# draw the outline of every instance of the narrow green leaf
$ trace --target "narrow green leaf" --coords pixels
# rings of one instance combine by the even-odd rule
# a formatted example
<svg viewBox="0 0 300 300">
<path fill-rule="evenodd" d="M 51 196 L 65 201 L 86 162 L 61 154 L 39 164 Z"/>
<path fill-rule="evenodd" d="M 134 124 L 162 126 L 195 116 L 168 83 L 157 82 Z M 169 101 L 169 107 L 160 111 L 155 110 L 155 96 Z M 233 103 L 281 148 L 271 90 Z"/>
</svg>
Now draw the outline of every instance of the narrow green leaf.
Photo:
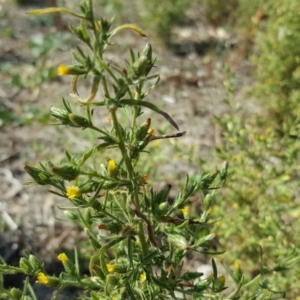
<svg viewBox="0 0 300 300">
<path fill-rule="evenodd" d="M 161 110 L 156 106 L 153 104 L 149 102 L 143 101 L 139 101 L 131 99 L 123 99 L 119 101 L 119 104 L 123 105 L 127 105 L 140 106 L 146 107 L 160 114 L 165 117 L 165 119 L 169 121 L 170 124 L 178 130 L 179 130 L 179 128 L 175 121 L 169 116 L 169 114 Z"/>
</svg>

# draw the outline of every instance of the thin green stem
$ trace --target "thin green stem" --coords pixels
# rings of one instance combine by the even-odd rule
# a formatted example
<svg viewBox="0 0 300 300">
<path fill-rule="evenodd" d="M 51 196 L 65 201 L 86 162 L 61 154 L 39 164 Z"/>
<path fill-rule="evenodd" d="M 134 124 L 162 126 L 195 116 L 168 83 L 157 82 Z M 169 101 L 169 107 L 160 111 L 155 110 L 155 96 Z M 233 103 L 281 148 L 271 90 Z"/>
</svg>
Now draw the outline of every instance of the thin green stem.
<svg viewBox="0 0 300 300">
<path fill-rule="evenodd" d="M 243 284 L 242 288 L 246 288 L 248 287 L 260 279 L 262 275 L 260 274 L 257 275 L 257 276 L 250 281 L 244 285 Z M 236 292 L 235 290 L 234 292 L 230 294 L 227 298 L 229 300 L 234 296 L 235 296 Z"/>
<path fill-rule="evenodd" d="M 110 97 L 109 91 L 107 86 L 106 79 L 104 76 L 101 81 L 102 82 L 102 86 L 104 91 L 104 95 L 106 99 L 109 99 Z"/>
</svg>

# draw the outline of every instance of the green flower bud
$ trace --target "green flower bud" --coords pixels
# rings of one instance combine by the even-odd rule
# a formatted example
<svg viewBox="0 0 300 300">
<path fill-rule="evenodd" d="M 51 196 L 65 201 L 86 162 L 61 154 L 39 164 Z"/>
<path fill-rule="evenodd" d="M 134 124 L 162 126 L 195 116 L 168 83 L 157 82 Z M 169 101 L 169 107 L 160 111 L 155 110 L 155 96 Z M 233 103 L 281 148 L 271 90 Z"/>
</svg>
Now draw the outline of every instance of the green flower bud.
<svg viewBox="0 0 300 300">
<path fill-rule="evenodd" d="M 168 237 L 168 241 L 172 244 L 179 248 L 181 250 L 189 250 L 190 248 L 190 246 L 187 241 L 183 236 L 176 234 L 169 234 Z"/>
<path fill-rule="evenodd" d="M 227 176 L 228 168 L 229 164 L 228 166 L 228 161 L 225 161 L 222 165 L 220 171 L 220 178 L 221 180 L 225 180 Z"/>
<path fill-rule="evenodd" d="M 225 288 L 225 276 L 223 275 L 219 275 L 221 276 L 217 276 L 219 277 L 213 280 L 213 287 L 212 289 L 213 291 L 219 293 L 217 292 L 222 292 Z"/>
<path fill-rule="evenodd" d="M 143 124 L 138 127 L 135 135 L 136 140 L 141 141 L 145 140 L 144 139 L 147 135 L 148 131 L 150 128 L 151 122 L 151 118 L 148 118 Z"/>
<path fill-rule="evenodd" d="M 112 287 L 117 286 L 119 281 L 117 278 L 117 276 L 113 274 L 108 274 L 106 278 L 108 284 Z"/>
<path fill-rule="evenodd" d="M 210 277 L 207 278 L 197 282 L 195 285 L 195 290 L 196 288 L 197 292 L 200 292 L 205 290 L 209 287 L 212 282 L 212 278 Z"/>
<path fill-rule="evenodd" d="M 212 199 L 212 195 L 211 194 L 207 194 L 204 199 L 203 203 L 203 207 L 205 211 L 209 209 L 211 204 Z"/>
<path fill-rule="evenodd" d="M 27 173 L 32 177 L 35 182 L 41 185 L 52 184 L 52 179 L 53 175 L 49 172 L 42 169 L 33 167 L 26 165 L 24 168 Z"/>
<path fill-rule="evenodd" d="M 29 275 L 32 271 L 32 268 L 30 263 L 29 262 L 26 258 L 22 257 L 20 260 L 19 264 L 21 269 L 25 271 L 25 273 L 29 273 Z"/>
<path fill-rule="evenodd" d="M 29 262 L 32 268 L 36 271 L 36 270 L 40 270 L 43 266 L 43 264 L 33 255 L 29 255 Z"/>
<path fill-rule="evenodd" d="M 68 115 L 70 120 L 75 126 L 85 128 L 89 127 L 90 125 L 89 121 L 85 118 L 81 116 L 80 116 L 72 113 Z"/>
<path fill-rule="evenodd" d="M 119 263 L 115 264 L 115 272 L 123 274 L 127 272 L 128 269 L 126 264 L 124 263 Z"/>
<path fill-rule="evenodd" d="M 169 204 L 166 202 L 162 202 L 164 203 L 160 203 L 158 207 L 158 214 L 160 215 L 164 215 L 168 209 L 169 208 Z"/>
<path fill-rule="evenodd" d="M 79 169 L 73 165 L 69 164 L 65 164 L 65 165 L 58 167 L 54 167 L 52 168 L 52 172 L 66 180 L 74 180 L 80 173 Z"/>
<path fill-rule="evenodd" d="M 220 171 L 215 171 L 217 172 L 207 174 L 202 177 L 198 183 L 197 188 L 196 186 L 197 191 L 199 189 L 205 190 L 208 189 L 215 179 L 219 172 Z"/>
<path fill-rule="evenodd" d="M 11 295 L 12 295 L 14 300 L 21 300 L 22 298 L 23 293 L 21 292 L 22 291 L 16 288 L 12 288 L 10 291 Z"/>
<path fill-rule="evenodd" d="M 147 66 L 148 60 L 146 56 L 141 56 L 139 59 L 132 64 L 128 72 L 128 77 L 133 80 L 135 80 L 145 75 L 146 72 L 145 71 Z"/>
<path fill-rule="evenodd" d="M 147 56 L 147 64 L 145 68 L 145 75 L 148 75 L 154 65 L 155 61 L 155 58 L 153 61 L 152 56 L 152 47 L 150 43 L 147 43 L 143 50 L 141 54 L 141 57 L 145 56 L 146 58 Z"/>
<path fill-rule="evenodd" d="M 51 106 L 50 111 L 51 115 L 62 122 L 60 123 L 64 125 L 68 125 L 75 126 L 70 122 L 69 115 L 69 111 L 62 109 Z"/>
</svg>

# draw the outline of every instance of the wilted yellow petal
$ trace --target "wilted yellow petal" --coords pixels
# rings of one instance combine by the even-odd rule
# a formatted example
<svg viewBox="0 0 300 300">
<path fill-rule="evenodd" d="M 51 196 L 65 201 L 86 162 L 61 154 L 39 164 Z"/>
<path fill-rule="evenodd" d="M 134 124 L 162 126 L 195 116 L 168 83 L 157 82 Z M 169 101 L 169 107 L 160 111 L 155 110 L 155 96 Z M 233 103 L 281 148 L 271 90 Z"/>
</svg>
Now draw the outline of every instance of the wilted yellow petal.
<svg viewBox="0 0 300 300">
<path fill-rule="evenodd" d="M 66 13 L 68 10 L 64 8 L 58 7 L 49 7 L 49 8 L 34 10 L 27 11 L 27 14 L 34 15 L 39 15 L 53 13 Z"/>
<path fill-rule="evenodd" d="M 72 15 L 80 18 L 85 19 L 85 16 L 77 13 L 68 9 L 61 7 L 49 7 L 49 8 L 34 10 L 27 11 L 26 13 L 30 15 L 41 15 L 53 13 L 64 13 Z"/>
<path fill-rule="evenodd" d="M 128 29 L 135 31 L 135 32 L 144 37 L 148 37 L 147 36 L 143 31 L 143 30 L 136 25 L 134 24 L 125 24 L 120 26 L 116 28 L 115 28 L 111 34 L 111 36 L 113 36 L 123 30 Z"/>
</svg>

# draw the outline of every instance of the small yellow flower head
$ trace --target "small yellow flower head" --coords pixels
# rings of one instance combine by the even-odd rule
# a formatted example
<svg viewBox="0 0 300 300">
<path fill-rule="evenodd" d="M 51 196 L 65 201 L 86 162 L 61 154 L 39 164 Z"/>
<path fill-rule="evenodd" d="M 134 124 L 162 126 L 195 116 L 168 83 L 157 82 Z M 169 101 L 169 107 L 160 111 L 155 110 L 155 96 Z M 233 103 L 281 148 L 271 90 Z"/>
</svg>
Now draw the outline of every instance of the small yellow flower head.
<svg viewBox="0 0 300 300">
<path fill-rule="evenodd" d="M 190 207 L 186 206 L 182 209 L 182 212 L 185 218 L 187 218 L 189 213 L 189 208 Z"/>
<path fill-rule="evenodd" d="M 149 128 L 148 133 L 151 137 L 155 131 L 155 129 L 151 128 Z"/>
<path fill-rule="evenodd" d="M 71 186 L 67 188 L 67 190 L 66 194 L 69 199 L 72 199 L 76 197 L 80 194 L 80 190 L 78 186 Z"/>
<path fill-rule="evenodd" d="M 236 268 L 237 270 L 240 269 L 240 261 L 236 260 L 234 263 L 235 270 Z"/>
<path fill-rule="evenodd" d="M 112 118 L 110 114 L 109 117 L 107 119 L 111 124 L 112 122 Z"/>
<path fill-rule="evenodd" d="M 114 160 L 113 159 L 109 159 L 108 162 L 108 170 L 111 176 L 115 176 L 116 174 L 116 164 Z"/>
<path fill-rule="evenodd" d="M 146 282 L 144 281 L 148 278 L 147 277 L 145 272 L 141 274 L 139 278 L 140 282 Z"/>
<path fill-rule="evenodd" d="M 63 262 L 65 262 L 69 260 L 66 254 L 64 253 L 60 253 L 57 258 L 59 258 L 57 259 Z"/>
<path fill-rule="evenodd" d="M 62 64 L 57 67 L 57 72 L 59 76 L 62 76 L 70 74 L 70 67 L 69 67 L 66 65 Z"/>
<path fill-rule="evenodd" d="M 115 270 L 115 265 L 111 264 L 106 264 L 107 268 L 109 273 L 113 273 Z"/>
<path fill-rule="evenodd" d="M 35 282 L 46 285 L 49 284 L 49 278 L 43 273 L 41 272 L 38 274 L 37 281 Z"/>
</svg>

